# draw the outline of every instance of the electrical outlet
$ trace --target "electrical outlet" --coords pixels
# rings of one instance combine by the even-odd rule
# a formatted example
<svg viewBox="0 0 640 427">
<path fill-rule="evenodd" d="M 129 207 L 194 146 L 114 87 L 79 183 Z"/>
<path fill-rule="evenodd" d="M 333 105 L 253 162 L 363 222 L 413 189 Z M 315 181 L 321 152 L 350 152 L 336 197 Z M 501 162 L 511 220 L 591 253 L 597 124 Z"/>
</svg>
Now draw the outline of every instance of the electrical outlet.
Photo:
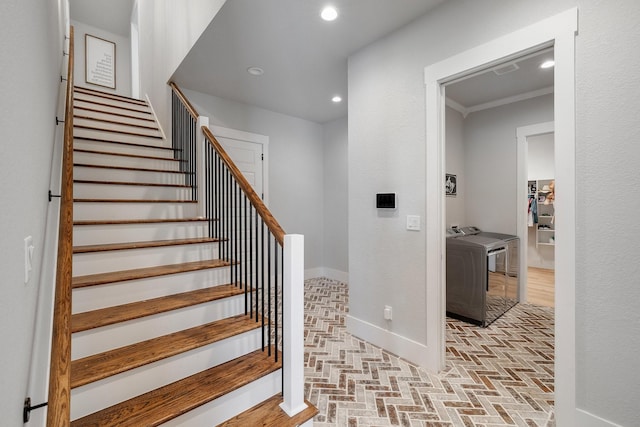
<svg viewBox="0 0 640 427">
<path fill-rule="evenodd" d="M 384 309 L 384 319 L 387 320 L 392 320 L 392 307 L 387 305 L 386 305 Z"/>
</svg>

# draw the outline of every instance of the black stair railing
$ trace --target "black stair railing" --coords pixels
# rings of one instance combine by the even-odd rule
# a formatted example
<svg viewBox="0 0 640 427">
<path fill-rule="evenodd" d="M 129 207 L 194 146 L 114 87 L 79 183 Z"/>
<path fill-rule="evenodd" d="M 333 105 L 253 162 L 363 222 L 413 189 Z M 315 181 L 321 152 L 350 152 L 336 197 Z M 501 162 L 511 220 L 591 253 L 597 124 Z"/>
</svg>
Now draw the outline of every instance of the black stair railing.
<svg viewBox="0 0 640 427">
<path fill-rule="evenodd" d="M 209 236 L 219 240 L 219 257 L 230 265 L 230 283 L 244 290 L 245 302 L 245 313 L 260 323 L 262 330 L 262 349 L 279 360 L 282 347 L 282 299 L 284 260 L 284 231 L 253 188 L 208 128 L 197 129 L 198 113 L 174 83 L 169 83 L 172 88 L 172 145 L 181 164 L 181 169 L 186 175 L 187 184 L 191 186 L 193 201 L 198 199 L 198 192 L 203 200 L 197 201 L 204 206 L 200 212 L 208 222 Z M 198 151 L 200 129 L 204 137 L 202 152 Z M 200 184 L 205 188 L 197 190 L 199 172 L 201 177 Z"/>
</svg>

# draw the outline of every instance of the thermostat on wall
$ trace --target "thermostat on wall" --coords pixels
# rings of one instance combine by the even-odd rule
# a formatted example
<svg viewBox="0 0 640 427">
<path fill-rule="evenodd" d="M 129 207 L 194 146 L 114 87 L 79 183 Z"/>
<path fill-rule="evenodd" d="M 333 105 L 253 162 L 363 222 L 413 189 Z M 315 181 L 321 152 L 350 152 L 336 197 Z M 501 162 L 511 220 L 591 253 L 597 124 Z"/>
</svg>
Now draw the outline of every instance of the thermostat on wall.
<svg viewBox="0 0 640 427">
<path fill-rule="evenodd" d="M 376 193 L 376 207 L 386 209 L 396 209 L 396 193 Z"/>
</svg>

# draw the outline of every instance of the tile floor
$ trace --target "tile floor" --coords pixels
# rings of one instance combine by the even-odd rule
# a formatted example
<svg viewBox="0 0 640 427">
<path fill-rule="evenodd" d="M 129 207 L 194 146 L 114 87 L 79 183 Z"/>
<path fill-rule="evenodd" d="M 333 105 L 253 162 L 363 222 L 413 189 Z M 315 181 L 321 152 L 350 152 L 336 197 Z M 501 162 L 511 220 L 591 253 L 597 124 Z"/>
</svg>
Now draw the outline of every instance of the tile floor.
<svg viewBox="0 0 640 427">
<path fill-rule="evenodd" d="M 482 427 L 511 425 L 522 426 L 553 426 L 553 349 L 554 341 L 553 308 L 519 304 L 485 330 L 450 318 L 447 323 L 447 369 L 436 376 L 410 363 L 346 332 L 345 316 L 348 311 L 348 289 L 347 284 L 319 277 L 305 282 L 305 397 L 320 410 L 313 422 L 316 427 L 339 426 L 447 426 Z"/>
</svg>

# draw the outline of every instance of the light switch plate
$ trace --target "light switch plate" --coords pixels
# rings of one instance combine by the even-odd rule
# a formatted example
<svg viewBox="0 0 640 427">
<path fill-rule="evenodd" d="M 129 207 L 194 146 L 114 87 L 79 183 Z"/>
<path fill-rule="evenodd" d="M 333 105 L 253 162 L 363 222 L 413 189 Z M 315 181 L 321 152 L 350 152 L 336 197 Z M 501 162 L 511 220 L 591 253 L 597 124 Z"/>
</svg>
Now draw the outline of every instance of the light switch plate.
<svg viewBox="0 0 640 427">
<path fill-rule="evenodd" d="M 417 215 L 407 215 L 407 219 L 406 228 L 408 230 L 414 231 L 418 231 L 421 230 L 421 217 Z"/>
</svg>

